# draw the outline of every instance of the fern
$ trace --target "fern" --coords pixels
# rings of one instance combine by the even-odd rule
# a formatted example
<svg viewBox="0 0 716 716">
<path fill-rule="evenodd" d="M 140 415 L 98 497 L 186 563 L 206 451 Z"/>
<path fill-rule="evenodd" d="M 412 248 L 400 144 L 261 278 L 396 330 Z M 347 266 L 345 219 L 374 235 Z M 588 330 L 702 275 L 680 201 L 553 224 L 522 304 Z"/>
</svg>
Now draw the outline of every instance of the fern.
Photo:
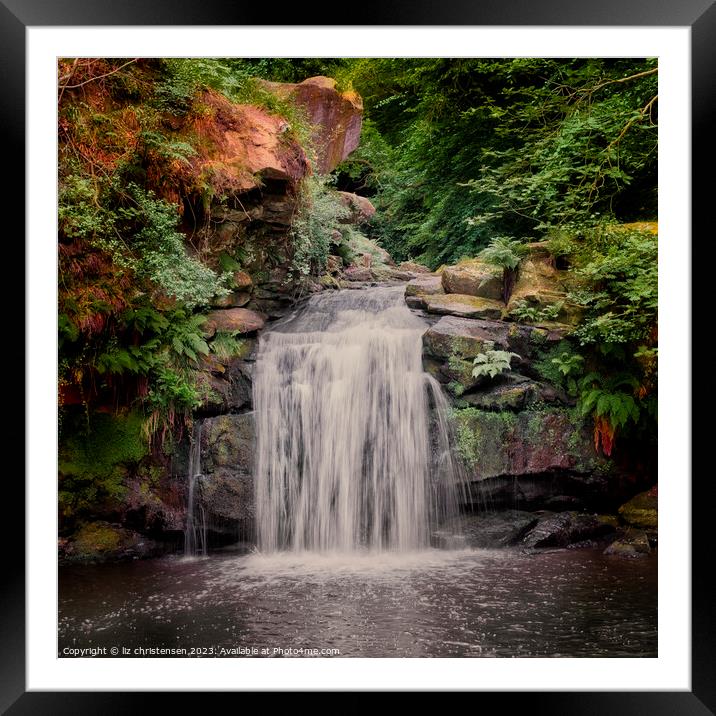
<svg viewBox="0 0 716 716">
<path fill-rule="evenodd" d="M 491 350 L 478 354 L 474 359 L 473 364 L 472 377 L 479 377 L 488 376 L 492 378 L 503 372 L 511 369 L 510 363 L 512 358 L 521 358 L 518 354 L 510 352 L 495 350 Z"/>
<path fill-rule="evenodd" d="M 241 352 L 243 345 L 242 339 L 238 338 L 236 332 L 217 331 L 211 342 L 210 347 L 211 352 L 216 355 L 219 360 L 228 360 L 236 356 Z"/>
<path fill-rule="evenodd" d="M 540 308 L 533 306 L 529 306 L 523 301 L 516 304 L 515 308 L 511 312 L 511 316 L 520 322 L 536 323 L 556 320 L 564 305 L 563 301 L 552 304 L 549 304 Z"/>
<path fill-rule="evenodd" d="M 490 264 L 509 270 L 515 270 L 519 264 L 526 250 L 522 242 L 504 236 L 500 236 L 492 239 L 489 246 L 480 252 L 478 255 L 482 260 Z"/>
</svg>

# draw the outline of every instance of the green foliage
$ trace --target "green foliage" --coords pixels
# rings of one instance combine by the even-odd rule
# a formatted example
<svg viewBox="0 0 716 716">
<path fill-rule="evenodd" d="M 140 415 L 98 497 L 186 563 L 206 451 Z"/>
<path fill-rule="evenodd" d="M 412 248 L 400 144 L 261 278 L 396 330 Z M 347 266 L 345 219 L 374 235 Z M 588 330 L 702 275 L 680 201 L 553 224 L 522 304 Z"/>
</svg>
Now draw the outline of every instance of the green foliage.
<svg viewBox="0 0 716 716">
<path fill-rule="evenodd" d="M 503 236 L 492 238 L 488 247 L 482 250 L 478 255 L 485 262 L 505 269 L 514 270 L 517 268 L 526 250 L 524 244 L 520 241 Z"/>
<path fill-rule="evenodd" d="M 575 332 L 581 343 L 608 346 L 615 344 L 637 343 L 648 339 L 656 324 L 658 303 L 658 237 L 649 231 L 606 226 L 588 236 L 576 257 L 576 273 L 583 280 L 584 288 L 571 293 L 569 299 L 586 308 L 585 319 Z"/>
<path fill-rule="evenodd" d="M 563 307 L 563 302 L 558 302 L 540 307 L 541 306 L 531 306 L 524 301 L 521 301 L 516 304 L 510 313 L 510 317 L 517 321 L 525 323 L 541 323 L 556 320 Z"/>
<path fill-rule="evenodd" d="M 229 360 L 243 353 L 244 347 L 244 341 L 237 337 L 237 332 L 217 331 L 210 344 L 210 349 L 212 353 L 216 355 L 219 360 Z"/>
<path fill-rule="evenodd" d="M 302 182 L 303 194 L 301 208 L 298 215 L 292 223 L 291 232 L 294 253 L 291 265 L 291 271 L 294 278 L 299 279 L 312 275 L 317 276 L 323 273 L 332 243 L 337 243 L 336 238 L 342 239 L 346 225 L 340 223 L 350 217 L 350 210 L 342 202 L 338 194 L 331 187 L 328 179 L 317 175 L 311 175 Z"/>
<path fill-rule="evenodd" d="M 520 358 L 519 354 L 497 350 L 489 350 L 476 356 L 473 361 L 474 367 L 472 371 L 472 377 L 479 377 L 488 376 L 492 378 L 503 372 L 511 369 L 510 365 L 512 358 Z"/>
<path fill-rule="evenodd" d="M 591 415 L 607 419 L 613 430 L 624 427 L 630 421 L 638 423 L 640 415 L 640 409 L 633 393 L 638 386 L 638 382 L 633 375 L 625 374 L 619 374 L 607 377 L 597 373 L 590 373 L 579 382 L 580 394 L 578 405 L 582 416 Z"/>
</svg>

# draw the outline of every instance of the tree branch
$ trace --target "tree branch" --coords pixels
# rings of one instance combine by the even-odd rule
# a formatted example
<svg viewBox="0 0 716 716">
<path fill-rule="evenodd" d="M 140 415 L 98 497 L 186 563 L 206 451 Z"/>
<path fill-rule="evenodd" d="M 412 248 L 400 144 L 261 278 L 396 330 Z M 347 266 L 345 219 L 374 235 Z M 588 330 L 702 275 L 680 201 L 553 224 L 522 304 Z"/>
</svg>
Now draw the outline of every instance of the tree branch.
<svg viewBox="0 0 716 716">
<path fill-rule="evenodd" d="M 87 84 L 90 82 L 101 79 L 116 73 L 125 67 L 133 63 L 137 62 L 138 58 L 135 58 L 108 72 L 86 80 L 77 84 L 71 85 L 61 85 L 60 89 L 62 93 L 66 89 L 73 89 L 78 88 Z"/>
</svg>

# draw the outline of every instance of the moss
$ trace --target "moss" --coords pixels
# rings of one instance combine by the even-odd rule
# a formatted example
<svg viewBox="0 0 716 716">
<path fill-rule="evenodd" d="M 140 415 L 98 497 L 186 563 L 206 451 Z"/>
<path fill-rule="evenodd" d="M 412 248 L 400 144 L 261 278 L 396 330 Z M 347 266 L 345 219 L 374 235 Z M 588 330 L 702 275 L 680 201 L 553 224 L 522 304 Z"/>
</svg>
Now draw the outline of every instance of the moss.
<svg viewBox="0 0 716 716">
<path fill-rule="evenodd" d="M 453 410 L 452 416 L 456 427 L 457 445 L 457 450 L 461 458 L 472 468 L 478 461 L 484 465 L 504 462 L 504 456 L 502 452 L 517 424 L 517 419 L 514 413 L 506 411 L 500 412 L 491 412 L 470 407 Z M 490 448 L 486 451 L 482 451 L 486 447 Z"/>
<path fill-rule="evenodd" d="M 105 553 L 117 549 L 121 543 L 121 534 L 109 525 L 105 523 L 96 522 L 83 525 L 77 532 L 74 537 L 74 548 L 77 553 L 88 556 Z"/>
<path fill-rule="evenodd" d="M 71 517 L 82 511 L 93 511 L 99 503 L 120 502 L 127 495 L 124 481 L 129 469 L 133 467 L 149 453 L 149 447 L 143 432 L 144 417 L 135 411 L 122 414 L 114 415 L 98 413 L 91 415 L 89 433 L 77 417 L 71 425 L 66 425 L 59 453 L 59 505 L 62 516 Z"/>
</svg>

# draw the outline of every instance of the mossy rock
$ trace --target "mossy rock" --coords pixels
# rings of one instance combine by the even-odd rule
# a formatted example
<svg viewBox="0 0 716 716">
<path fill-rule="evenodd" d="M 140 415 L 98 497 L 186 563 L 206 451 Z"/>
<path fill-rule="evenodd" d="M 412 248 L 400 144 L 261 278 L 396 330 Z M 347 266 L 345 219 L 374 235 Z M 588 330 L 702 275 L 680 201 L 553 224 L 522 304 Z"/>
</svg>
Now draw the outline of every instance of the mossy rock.
<svg viewBox="0 0 716 716">
<path fill-rule="evenodd" d="M 239 415 L 229 414 L 206 419 L 203 424 L 202 433 L 202 471 L 211 472 L 221 467 L 236 469 L 250 473 L 253 467 L 255 433 L 253 413 L 244 413 Z"/>
<path fill-rule="evenodd" d="M 144 432 L 145 417 L 135 411 L 120 414 L 96 413 L 90 415 L 89 432 L 82 415 L 78 415 L 66 422 L 59 448 L 58 470 L 59 476 L 59 506 L 61 515 L 65 518 L 72 518 L 82 514 L 95 514 L 105 509 L 112 509 L 122 504 L 127 494 L 125 479 L 150 452 L 147 438 Z"/>
<path fill-rule="evenodd" d="M 604 551 L 605 555 L 628 559 L 647 557 L 652 552 L 647 535 L 642 531 L 636 530 L 628 533 L 623 537 L 612 542 Z"/>
<path fill-rule="evenodd" d="M 658 496 L 656 488 L 650 490 L 639 494 L 620 507 L 618 511 L 621 518 L 626 524 L 643 529 L 650 530 L 654 530 L 658 528 Z"/>
<path fill-rule="evenodd" d="M 103 521 L 96 521 L 83 524 L 73 535 L 60 541 L 60 556 L 63 561 L 76 562 L 98 562 L 140 558 L 156 556 L 164 551 L 162 545 L 134 531 L 122 528 Z"/>
<path fill-rule="evenodd" d="M 572 409 L 549 407 L 541 410 L 526 410 L 516 413 L 506 411 L 494 412 L 472 408 L 455 409 L 453 413 L 457 436 L 457 448 L 472 475 L 471 479 L 478 480 L 507 475 L 519 476 L 564 471 L 590 474 L 600 466 L 607 468 L 604 458 L 597 454 L 594 448 L 592 432 L 587 422 Z"/>
</svg>

